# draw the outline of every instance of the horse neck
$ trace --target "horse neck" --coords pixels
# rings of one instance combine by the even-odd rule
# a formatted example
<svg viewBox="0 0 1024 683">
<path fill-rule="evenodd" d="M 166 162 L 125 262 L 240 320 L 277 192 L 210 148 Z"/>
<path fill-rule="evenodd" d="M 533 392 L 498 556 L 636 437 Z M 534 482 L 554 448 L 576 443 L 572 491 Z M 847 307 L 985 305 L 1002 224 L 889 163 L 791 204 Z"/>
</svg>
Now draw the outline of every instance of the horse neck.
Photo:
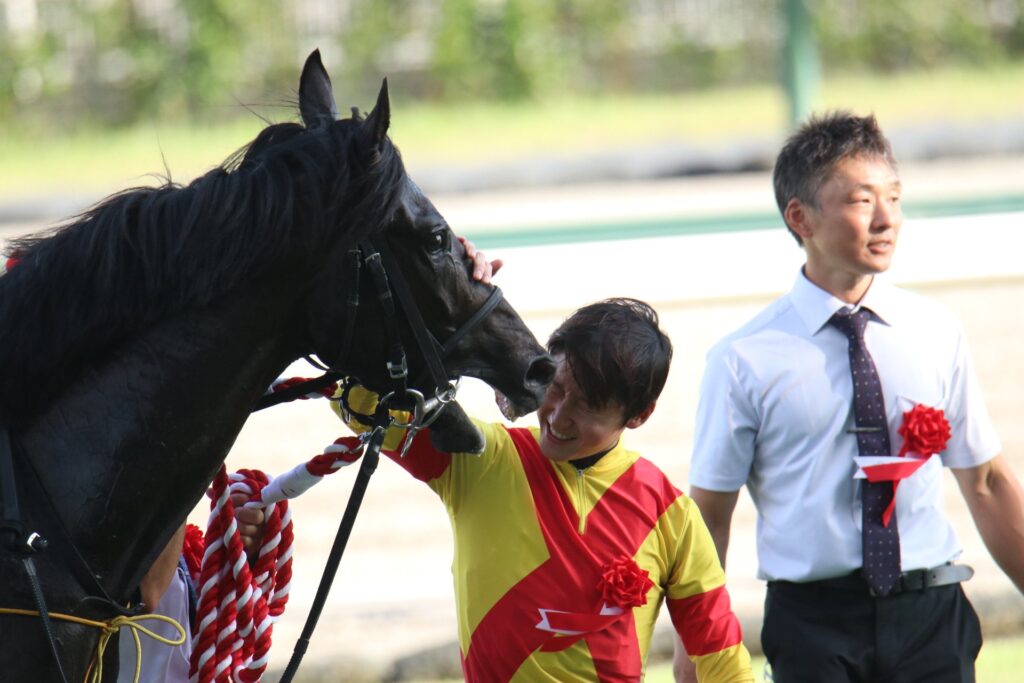
<svg viewBox="0 0 1024 683">
<path fill-rule="evenodd" d="M 72 541 L 113 598 L 123 600 L 202 495 L 227 454 L 256 400 L 288 363 L 302 354 L 290 322 L 297 298 L 269 287 L 234 296 L 204 310 L 183 314 L 148 331 L 74 383 L 23 436 L 22 443 Z"/>
</svg>

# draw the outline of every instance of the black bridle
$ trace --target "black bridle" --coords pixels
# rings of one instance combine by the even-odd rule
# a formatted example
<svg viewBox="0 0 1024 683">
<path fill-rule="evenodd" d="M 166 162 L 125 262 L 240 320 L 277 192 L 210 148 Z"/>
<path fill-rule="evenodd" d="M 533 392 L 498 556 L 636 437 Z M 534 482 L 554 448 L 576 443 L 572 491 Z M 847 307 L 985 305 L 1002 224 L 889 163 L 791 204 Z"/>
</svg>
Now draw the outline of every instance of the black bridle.
<svg viewBox="0 0 1024 683">
<path fill-rule="evenodd" d="M 442 343 L 428 328 L 414 299 L 409 285 L 384 239 L 371 238 L 361 242 L 348 252 L 346 315 L 344 332 L 334 363 L 324 363 L 307 356 L 307 360 L 326 373 L 320 377 L 262 397 L 253 411 L 290 400 L 345 378 L 345 373 L 336 368 L 344 360 L 351 349 L 359 313 L 361 273 L 364 264 L 373 280 L 377 298 L 383 313 L 381 322 L 385 329 L 388 347 L 387 374 L 391 385 L 380 393 L 391 408 L 408 410 L 412 415 L 410 423 L 404 425 L 413 431 L 406 440 L 406 449 L 416 432 L 432 423 L 455 397 L 456 385 L 445 370 L 443 362 L 461 340 L 470 334 L 500 303 L 503 297 L 501 289 L 495 286 L 483 304 Z M 400 312 L 411 331 L 426 367 L 410 386 L 407 357 L 400 330 Z M 352 410 L 348 404 L 346 390 L 340 399 L 346 412 L 367 426 L 371 424 L 370 417 Z M 430 386 L 424 392 L 413 386 Z"/>
<path fill-rule="evenodd" d="M 408 429 L 401 452 L 404 456 L 418 431 L 430 425 L 454 399 L 457 387 L 443 367 L 443 359 L 492 312 L 502 299 L 502 291 L 495 286 L 486 301 L 442 344 L 427 328 L 407 282 L 385 241 L 368 239 L 349 252 L 349 291 L 346 303 L 346 326 L 336 363 L 343 360 L 351 348 L 359 304 L 360 268 L 365 264 L 374 282 L 388 339 L 389 351 L 387 368 L 392 390 L 382 395 L 373 416 L 361 414 L 351 409 L 347 399 L 354 382 L 346 381 L 340 400 L 343 410 L 357 420 L 370 427 L 364 454 L 317 591 L 304 627 L 280 683 L 291 682 L 306 651 L 327 598 L 350 535 L 369 480 L 377 466 L 386 429 L 394 423 L 390 409 L 409 409 L 412 415 L 408 422 L 398 425 Z M 429 375 L 432 385 L 430 398 L 409 385 L 408 363 L 399 328 L 399 307 L 412 332 L 426 365 L 423 374 Z M 330 365 L 317 364 L 327 372 L 321 377 L 263 398 L 272 399 L 287 391 L 295 398 L 345 376 Z M 257 410 L 273 403 L 268 402 L 257 405 Z"/>
<path fill-rule="evenodd" d="M 14 449 L 13 438 L 6 427 L 0 431 L 0 515 L 0 546 L 5 551 L 18 556 L 28 578 L 34 602 L 41 619 L 44 633 L 62 681 L 66 683 L 67 679 L 61 664 L 45 598 L 33 560 L 33 555 L 46 549 L 49 542 L 37 532 L 27 528 L 22 519 L 17 495 L 13 456 Z"/>
<path fill-rule="evenodd" d="M 0 551 L 18 558 L 25 572 L 39 619 L 60 679 L 64 683 L 68 681 L 60 659 L 58 647 L 50 613 L 33 556 L 53 548 L 46 538 L 28 526 L 23 519 L 18 499 L 15 468 L 16 446 L 14 436 L 8 428 L 0 426 L 0 516 Z M 48 513 L 55 522 L 54 528 L 61 537 L 62 545 L 70 549 L 69 572 L 79 585 L 85 587 L 86 595 L 79 603 L 95 603 L 98 609 L 114 615 L 137 615 L 143 606 L 127 607 L 119 604 L 107 593 L 99 578 L 82 555 L 64 526 L 31 461 L 21 452 L 23 465 L 29 470 L 29 484 L 35 486 L 48 504 Z M 57 613 L 56 618 L 67 617 Z"/>
</svg>

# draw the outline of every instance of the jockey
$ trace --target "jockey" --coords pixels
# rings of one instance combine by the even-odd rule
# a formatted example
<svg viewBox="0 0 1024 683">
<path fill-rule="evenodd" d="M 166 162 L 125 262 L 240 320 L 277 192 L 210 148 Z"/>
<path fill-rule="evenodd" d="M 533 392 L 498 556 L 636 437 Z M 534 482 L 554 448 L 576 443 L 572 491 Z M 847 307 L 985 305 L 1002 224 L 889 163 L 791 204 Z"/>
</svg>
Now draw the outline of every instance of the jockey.
<svg viewBox="0 0 1024 683">
<path fill-rule="evenodd" d="M 481 454 L 448 454 L 437 451 L 427 436 L 414 437 L 404 458 L 397 455 L 408 433 L 393 426 L 384 442 L 383 452 L 440 496 L 449 513 L 455 538 L 454 575 L 462 666 L 467 681 L 642 681 L 656 618 L 663 602 L 702 682 L 752 682 L 749 655 L 742 642 L 740 625 L 731 607 L 716 549 L 698 509 L 656 466 L 622 444 L 624 431 L 642 426 L 652 414 L 668 373 L 673 348 L 650 305 L 631 299 L 611 299 L 580 308 L 555 331 L 547 344 L 558 368 L 538 413 L 539 426 L 525 429 L 475 422 L 486 442 Z M 377 398 L 358 387 L 349 393 L 351 410 L 370 414 Z"/>
</svg>

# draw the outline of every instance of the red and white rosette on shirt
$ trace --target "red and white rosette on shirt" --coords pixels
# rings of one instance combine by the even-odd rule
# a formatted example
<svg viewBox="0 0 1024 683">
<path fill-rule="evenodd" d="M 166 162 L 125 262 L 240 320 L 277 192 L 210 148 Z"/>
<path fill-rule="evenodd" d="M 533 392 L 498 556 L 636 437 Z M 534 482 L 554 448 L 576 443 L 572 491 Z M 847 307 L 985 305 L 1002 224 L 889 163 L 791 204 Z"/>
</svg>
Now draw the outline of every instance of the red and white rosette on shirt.
<svg viewBox="0 0 1024 683">
<path fill-rule="evenodd" d="M 944 450 L 951 435 L 951 430 L 942 410 L 918 404 L 903 414 L 903 422 L 898 431 L 904 440 L 898 456 L 855 456 L 855 462 L 859 466 L 854 478 L 867 478 L 871 483 L 893 481 L 894 497 L 883 514 L 883 525 L 888 526 L 894 510 L 896 489 L 900 481 L 914 474 L 932 456 Z"/>
<path fill-rule="evenodd" d="M 539 609 L 541 620 L 535 627 L 540 630 L 552 632 L 552 636 L 540 649 L 546 652 L 555 652 L 564 650 L 588 635 L 605 629 L 633 608 L 647 604 L 647 593 L 654 585 L 647 571 L 640 568 L 632 557 L 623 556 L 605 564 L 597 588 L 603 602 L 602 607 L 598 613 L 581 613 L 550 609 Z"/>
</svg>

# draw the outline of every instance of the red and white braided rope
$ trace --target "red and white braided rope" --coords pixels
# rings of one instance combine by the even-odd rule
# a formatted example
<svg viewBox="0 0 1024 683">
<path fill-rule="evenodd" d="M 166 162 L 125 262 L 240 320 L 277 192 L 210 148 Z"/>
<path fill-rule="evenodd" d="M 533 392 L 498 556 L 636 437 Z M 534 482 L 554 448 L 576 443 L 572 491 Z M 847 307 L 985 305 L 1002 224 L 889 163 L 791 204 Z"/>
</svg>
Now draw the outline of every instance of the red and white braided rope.
<svg viewBox="0 0 1024 683">
<path fill-rule="evenodd" d="M 199 597 L 193 640 L 190 679 L 191 683 L 252 683 L 260 680 L 267 667 L 273 625 L 283 614 L 290 590 L 293 530 L 288 501 L 322 480 L 324 476 L 356 461 L 362 453 L 362 442 L 357 436 L 338 438 L 319 455 L 272 480 L 257 470 L 241 470 L 229 476 L 222 465 L 210 488 L 211 509 L 200 568 L 192 571 Z M 245 507 L 264 507 L 265 521 L 262 546 L 251 570 L 238 530 L 231 493 L 245 493 L 249 499 Z M 190 532 L 185 543 L 185 558 L 192 568 L 201 544 Z M 299 380 L 276 381 L 272 391 L 288 386 Z M 334 391 L 329 390 L 307 396 L 330 395 Z"/>
</svg>

